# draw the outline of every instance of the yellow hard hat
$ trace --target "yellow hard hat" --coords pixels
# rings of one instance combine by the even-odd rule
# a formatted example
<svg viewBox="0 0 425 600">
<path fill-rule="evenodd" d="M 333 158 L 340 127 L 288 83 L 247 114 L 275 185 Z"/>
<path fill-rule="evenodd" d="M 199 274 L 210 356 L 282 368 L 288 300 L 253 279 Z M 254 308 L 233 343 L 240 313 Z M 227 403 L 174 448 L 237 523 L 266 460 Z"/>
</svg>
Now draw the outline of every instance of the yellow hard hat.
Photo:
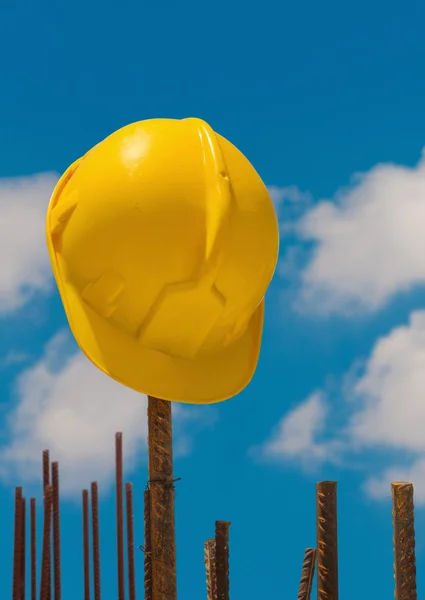
<svg viewBox="0 0 425 600">
<path fill-rule="evenodd" d="M 137 391 L 163 399 L 200 404 L 222 401 L 240 392 L 250 381 L 256 369 L 261 342 L 265 293 L 274 273 L 278 251 L 278 224 L 272 202 L 265 186 L 250 162 L 228 141 L 216 133 L 202 120 L 193 118 L 184 120 L 156 119 L 134 123 L 115 132 L 70 166 L 58 183 L 50 201 L 47 217 L 47 242 L 54 274 L 72 332 L 81 349 L 96 366 L 112 378 Z"/>
</svg>

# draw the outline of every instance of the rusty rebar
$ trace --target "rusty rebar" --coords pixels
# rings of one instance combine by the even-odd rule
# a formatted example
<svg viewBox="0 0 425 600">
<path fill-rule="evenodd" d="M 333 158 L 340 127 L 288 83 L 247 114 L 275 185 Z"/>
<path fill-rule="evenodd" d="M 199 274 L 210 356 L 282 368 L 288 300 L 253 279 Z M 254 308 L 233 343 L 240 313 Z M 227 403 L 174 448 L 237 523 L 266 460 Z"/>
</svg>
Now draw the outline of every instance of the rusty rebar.
<svg viewBox="0 0 425 600">
<path fill-rule="evenodd" d="M 22 553 L 22 487 L 16 487 L 15 490 L 14 524 L 14 539 L 13 562 L 13 581 L 12 596 L 13 600 L 21 600 L 21 575 L 22 563 L 21 559 Z"/>
<path fill-rule="evenodd" d="M 153 600 L 152 564 L 152 555 L 151 532 L 151 499 L 149 490 L 145 490 L 144 495 L 144 600 Z"/>
<path fill-rule="evenodd" d="M 45 558 L 43 557 L 42 561 L 46 560 L 47 578 L 48 581 L 46 595 L 46 600 L 51 600 L 51 540 L 50 533 L 47 540 L 46 538 L 46 544 L 45 549 L 43 546 L 43 552 L 45 552 Z M 42 455 L 43 457 L 42 463 L 43 467 L 43 490 L 45 494 L 46 487 L 50 484 L 50 457 L 49 450 L 44 450 Z"/>
<path fill-rule="evenodd" d="M 305 551 L 302 569 L 301 579 L 300 583 L 298 596 L 298 600 L 310 600 L 312 587 L 314 576 L 316 557 L 316 549 L 311 548 L 307 548 Z"/>
<path fill-rule="evenodd" d="M 50 576 L 51 572 L 50 565 L 50 545 L 51 523 L 52 501 L 53 492 L 52 487 L 49 483 L 44 490 L 44 514 L 42 552 L 41 583 L 40 581 L 40 600 L 48 600 L 51 596 L 51 580 Z"/>
<path fill-rule="evenodd" d="M 218 600 L 217 589 L 216 557 L 216 544 L 215 539 L 209 539 L 205 542 L 204 551 L 204 560 L 206 572 L 207 596 L 207 600 Z"/>
<path fill-rule="evenodd" d="M 37 600 L 37 578 L 36 571 L 37 573 L 36 542 L 36 499 L 31 497 L 30 502 L 30 564 L 31 596 L 31 600 Z"/>
<path fill-rule="evenodd" d="M 316 523 L 317 545 L 317 557 L 318 561 L 317 570 L 317 594 L 318 600 L 338 600 L 338 556 L 337 533 L 337 483 L 330 481 L 318 482 L 316 489 Z"/>
<path fill-rule="evenodd" d="M 52 478 L 53 500 L 53 554 L 54 576 L 54 600 L 61 600 L 61 563 L 60 540 L 60 512 L 59 489 L 59 469 L 58 462 L 52 462 Z"/>
<path fill-rule="evenodd" d="M 46 488 L 50 483 L 50 459 L 49 450 L 44 450 L 42 454 L 43 459 L 42 463 L 43 469 L 43 490 L 47 489 Z"/>
<path fill-rule="evenodd" d="M 117 545 L 117 557 L 118 579 L 118 600 L 125 600 L 124 560 L 124 541 L 123 518 L 123 467 L 122 444 L 122 432 L 116 432 L 116 442 L 115 446 L 116 450 L 116 493 Z"/>
<path fill-rule="evenodd" d="M 128 575 L 128 590 L 129 600 L 136 600 L 135 568 L 134 555 L 134 526 L 133 503 L 133 492 L 131 483 L 126 483 L 125 487 L 126 489 L 126 499 L 127 545 Z"/>
<path fill-rule="evenodd" d="M 94 589 L 94 600 L 101 600 L 101 590 L 100 567 L 100 555 L 99 532 L 99 520 L 98 497 L 98 486 L 97 482 L 91 482 L 91 495 L 92 517 L 92 541 L 93 563 Z"/>
<path fill-rule="evenodd" d="M 89 505 L 88 490 L 83 490 L 82 495 L 83 528 L 83 563 L 84 585 L 84 600 L 90 600 L 90 573 L 89 540 L 89 511 L 88 507 Z"/>
<path fill-rule="evenodd" d="M 148 396 L 148 439 L 149 461 L 149 484 L 151 495 L 151 528 L 153 596 L 154 600 L 177 600 L 176 568 L 175 528 L 174 521 L 174 491 L 173 468 L 172 433 L 172 414 L 170 402 Z"/>
<path fill-rule="evenodd" d="M 218 600 L 229 600 L 230 591 L 229 578 L 229 530 L 230 522 L 216 521 L 215 534 L 216 573 L 217 585 L 217 596 Z"/>
<path fill-rule="evenodd" d="M 26 596 L 26 499 L 22 496 L 21 503 L 21 562 L 21 572 L 20 576 L 21 582 L 21 589 L 20 600 L 25 600 Z"/>
<path fill-rule="evenodd" d="M 413 484 L 402 482 L 391 483 L 393 506 L 394 550 L 395 596 L 396 600 L 417 600 L 416 573 L 415 544 L 414 515 L 413 490 Z"/>
</svg>

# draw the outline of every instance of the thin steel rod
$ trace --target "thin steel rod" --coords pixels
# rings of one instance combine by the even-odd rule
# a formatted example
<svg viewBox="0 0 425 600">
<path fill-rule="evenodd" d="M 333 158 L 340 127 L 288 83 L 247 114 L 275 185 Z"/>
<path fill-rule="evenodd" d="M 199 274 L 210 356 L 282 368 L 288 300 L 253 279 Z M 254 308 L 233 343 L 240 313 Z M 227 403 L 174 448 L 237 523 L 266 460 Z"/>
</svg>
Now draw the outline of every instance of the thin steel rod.
<svg viewBox="0 0 425 600">
<path fill-rule="evenodd" d="M 116 435 L 116 441 L 115 445 L 116 453 L 116 498 L 117 542 L 117 559 L 118 581 L 118 600 L 125 600 L 124 560 L 124 540 L 123 517 L 123 467 L 122 444 L 122 433 L 119 431 Z"/>
<path fill-rule="evenodd" d="M 330 481 L 318 482 L 316 489 L 316 512 L 317 556 L 318 560 L 317 571 L 317 594 L 318 600 L 338 600 L 338 556 L 337 533 L 337 483 Z"/>
<path fill-rule="evenodd" d="M 94 589 L 94 600 L 101 600 L 101 590 L 100 567 L 100 556 L 99 533 L 99 519 L 98 496 L 98 486 L 97 482 L 91 482 L 91 494 L 92 516 L 92 541 L 93 563 Z"/>
<path fill-rule="evenodd" d="M 61 564 L 60 541 L 60 513 L 59 490 L 59 467 L 57 462 L 52 462 L 52 476 L 53 498 L 53 553 L 54 575 L 54 600 L 61 600 Z"/>
<path fill-rule="evenodd" d="M 394 546 L 395 596 L 395 600 L 417 600 L 416 570 L 415 547 L 414 512 L 413 493 L 413 485 L 409 483 L 399 482 L 391 483 L 392 493 L 393 507 Z"/>
<path fill-rule="evenodd" d="M 229 578 L 229 530 L 230 522 L 216 521 L 215 543 L 216 559 L 217 596 L 219 600 L 229 600 L 230 591 Z"/>
<path fill-rule="evenodd" d="M 30 575 L 31 583 L 31 600 L 37 600 L 37 565 L 36 542 L 36 499 L 31 497 L 30 502 L 30 563 L 31 571 Z"/>
<path fill-rule="evenodd" d="M 149 484 L 151 496 L 151 523 L 153 594 L 154 600 L 177 600 L 175 531 L 174 524 L 174 495 L 172 437 L 172 423 L 171 402 L 148 396 L 148 441 L 149 463 Z"/>
<path fill-rule="evenodd" d="M 88 490 L 83 490 L 82 495 L 83 524 L 83 563 L 84 585 L 84 600 L 90 600 L 90 567 L 89 544 L 89 527 Z"/>
<path fill-rule="evenodd" d="M 42 454 L 43 458 L 43 490 L 47 489 L 46 488 L 50 483 L 50 459 L 49 450 L 45 449 Z"/>
<path fill-rule="evenodd" d="M 152 562 L 151 526 L 151 499 L 149 490 L 145 490 L 144 495 L 144 600 L 153 600 Z"/>
<path fill-rule="evenodd" d="M 21 600 L 25 600 L 26 596 L 26 499 L 22 496 L 21 505 L 21 512 L 22 510 L 21 519 L 21 597 L 20 595 Z"/>
<path fill-rule="evenodd" d="M 305 551 L 302 569 L 302 572 L 298 596 L 298 600 L 310 600 L 313 581 L 314 577 L 316 558 L 316 549 L 311 548 L 307 548 Z"/>
<path fill-rule="evenodd" d="M 48 536 L 45 541 L 45 548 L 43 545 L 43 552 L 45 552 L 45 556 L 43 556 L 43 561 L 46 561 L 46 566 L 45 566 L 47 575 L 46 576 L 47 580 L 46 585 L 46 594 L 45 600 L 51 600 L 51 542 L 50 531 Z M 45 492 L 46 488 L 50 483 L 50 457 L 49 450 L 43 450 L 43 491 Z"/>
<path fill-rule="evenodd" d="M 14 527 L 14 541 L 13 564 L 13 583 L 12 596 L 13 600 L 21 600 L 21 575 L 22 535 L 22 487 L 16 487 L 15 490 Z"/>
<path fill-rule="evenodd" d="M 129 600 L 136 600 L 135 568 L 134 555 L 134 526 L 133 503 L 133 492 L 131 483 L 126 483 L 126 510 L 127 520 L 126 518 L 127 526 L 127 549 L 128 571 L 128 590 Z"/>
<path fill-rule="evenodd" d="M 40 587 L 40 600 L 47 600 L 51 597 L 50 560 L 50 545 L 51 523 L 52 499 L 53 491 L 51 485 L 47 485 L 44 491 L 44 513 L 43 536 L 42 567 Z"/>
</svg>

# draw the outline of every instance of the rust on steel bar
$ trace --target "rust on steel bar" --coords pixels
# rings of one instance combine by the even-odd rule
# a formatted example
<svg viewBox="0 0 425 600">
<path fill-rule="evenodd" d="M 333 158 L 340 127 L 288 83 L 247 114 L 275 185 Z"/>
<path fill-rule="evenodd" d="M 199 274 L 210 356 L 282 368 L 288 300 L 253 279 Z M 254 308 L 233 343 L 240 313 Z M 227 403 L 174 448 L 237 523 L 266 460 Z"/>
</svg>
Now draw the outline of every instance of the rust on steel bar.
<svg viewBox="0 0 425 600">
<path fill-rule="evenodd" d="M 50 544 L 51 522 L 52 499 L 53 493 L 52 487 L 50 484 L 45 486 L 44 495 L 44 514 L 42 552 L 41 580 L 40 587 L 40 600 L 48 600 L 51 596 L 51 584 L 50 575 L 51 571 L 50 566 Z"/>
<path fill-rule="evenodd" d="M 229 600 L 230 589 L 229 580 L 229 532 L 230 522 L 220 521 L 216 521 L 215 534 L 216 573 L 217 585 L 217 596 L 218 600 Z"/>
<path fill-rule="evenodd" d="M 13 563 L 13 583 L 12 596 L 13 600 L 21 600 L 20 593 L 21 595 L 21 568 L 22 564 L 21 560 L 22 552 L 22 487 L 15 487 L 14 528 L 14 540 Z"/>
<path fill-rule="evenodd" d="M 60 512 L 59 489 L 59 467 L 58 462 L 52 462 L 52 478 L 53 500 L 53 554 L 54 576 L 54 600 L 61 600 L 61 565 L 60 542 Z"/>
<path fill-rule="evenodd" d="M 25 600 L 26 596 L 26 499 L 22 496 L 21 503 L 21 566 L 21 589 L 20 600 Z"/>
<path fill-rule="evenodd" d="M 176 568 L 175 528 L 174 521 L 174 491 L 173 468 L 172 433 L 172 417 L 171 402 L 148 396 L 148 440 L 149 462 L 149 483 L 151 502 L 151 528 L 153 596 L 154 600 L 177 600 Z"/>
<path fill-rule="evenodd" d="M 49 450 L 44 450 L 42 455 L 43 457 L 43 490 L 47 489 L 46 488 L 50 483 L 50 461 Z"/>
<path fill-rule="evenodd" d="M 50 536 L 46 540 L 46 549 L 43 548 L 43 552 L 45 551 L 46 555 L 45 559 L 43 558 L 46 562 L 46 569 L 48 569 L 48 576 L 47 576 L 49 583 L 47 586 L 46 596 L 46 600 L 51 600 L 51 541 Z M 42 462 L 43 468 L 43 489 L 45 493 L 46 488 L 50 483 L 50 457 L 49 450 L 44 450 L 42 456 L 43 458 Z"/>
<path fill-rule="evenodd" d="M 94 600 L 101 600 L 100 564 L 99 528 L 98 492 L 98 486 L 97 482 L 91 482 L 91 495 L 92 517 L 92 540 L 93 562 L 94 590 Z"/>
<path fill-rule="evenodd" d="M 37 580 L 36 571 L 37 567 L 36 552 L 36 499 L 31 497 L 30 502 L 30 569 L 31 591 L 31 600 L 37 600 Z"/>
<path fill-rule="evenodd" d="M 204 560 L 206 572 L 207 594 L 207 600 L 218 600 L 217 582 L 216 565 L 216 544 L 215 539 L 209 539 L 205 542 L 204 551 Z"/>
<path fill-rule="evenodd" d="M 305 551 L 302 569 L 302 572 L 298 596 L 298 600 L 310 600 L 315 568 L 316 558 L 316 549 L 311 548 L 307 548 Z"/>
<path fill-rule="evenodd" d="M 133 492 L 131 483 L 126 483 L 125 487 L 126 491 L 127 537 L 127 549 L 128 571 L 128 588 L 129 600 L 136 600 L 135 570 L 134 553 L 134 526 L 133 503 Z"/>
<path fill-rule="evenodd" d="M 152 563 L 151 527 L 151 504 L 150 491 L 145 489 L 144 496 L 144 600 L 153 600 Z"/>
<path fill-rule="evenodd" d="M 317 594 L 318 600 L 338 600 L 338 556 L 337 533 L 337 483 L 332 481 L 324 481 L 318 483 L 316 489 L 316 523 L 317 545 Z"/>
<path fill-rule="evenodd" d="M 396 600 L 417 600 L 416 573 L 415 546 L 414 514 L 413 491 L 413 484 L 402 482 L 391 483 L 393 506 L 394 547 L 395 597 Z"/>
<path fill-rule="evenodd" d="M 90 573 L 89 540 L 89 505 L 88 490 L 82 490 L 82 501 L 83 523 L 83 565 L 84 587 L 84 600 L 90 600 Z"/>
<path fill-rule="evenodd" d="M 124 560 L 124 541 L 123 518 L 123 467 L 122 444 L 122 432 L 116 432 L 116 442 L 115 446 L 116 450 L 116 498 L 117 542 L 117 557 L 118 579 L 118 600 L 125 600 Z"/>
</svg>

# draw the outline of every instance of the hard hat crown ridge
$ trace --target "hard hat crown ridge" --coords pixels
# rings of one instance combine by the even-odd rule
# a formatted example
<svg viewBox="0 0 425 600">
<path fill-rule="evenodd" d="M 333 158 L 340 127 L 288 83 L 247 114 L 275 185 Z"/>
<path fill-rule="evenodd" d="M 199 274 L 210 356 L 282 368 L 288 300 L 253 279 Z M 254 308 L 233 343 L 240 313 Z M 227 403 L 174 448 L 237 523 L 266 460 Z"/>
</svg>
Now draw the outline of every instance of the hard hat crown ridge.
<svg viewBox="0 0 425 600">
<path fill-rule="evenodd" d="M 278 249 L 278 230 L 275 212 L 266 188 L 251 164 L 234 146 L 199 119 L 172 120 L 156 119 L 131 124 L 111 134 L 65 172 L 53 193 L 47 216 L 47 240 L 54 273 L 72 331 L 78 343 L 93 363 L 113 378 L 136 390 L 169 400 L 200 403 L 220 401 L 236 394 L 247 385 L 255 370 L 260 346 L 263 317 L 263 299 L 274 272 Z"/>
</svg>

